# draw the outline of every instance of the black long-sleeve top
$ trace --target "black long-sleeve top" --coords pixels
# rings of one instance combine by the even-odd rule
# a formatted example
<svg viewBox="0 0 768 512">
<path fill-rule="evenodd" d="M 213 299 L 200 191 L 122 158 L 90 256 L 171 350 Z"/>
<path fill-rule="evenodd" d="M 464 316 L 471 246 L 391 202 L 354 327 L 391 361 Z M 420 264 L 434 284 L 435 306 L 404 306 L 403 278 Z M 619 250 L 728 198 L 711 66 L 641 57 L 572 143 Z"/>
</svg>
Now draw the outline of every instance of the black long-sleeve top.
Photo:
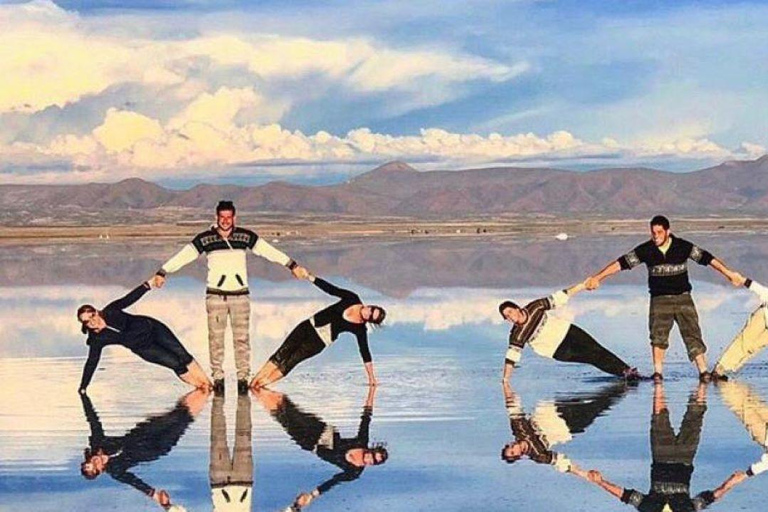
<svg viewBox="0 0 768 512">
<path fill-rule="evenodd" d="M 628 253 L 617 259 L 622 270 L 629 270 L 642 263 L 647 266 L 649 291 L 651 296 L 677 295 L 692 291 L 692 287 L 688 276 L 687 261 L 689 259 L 703 266 L 709 265 L 714 258 L 712 254 L 683 239 L 670 234 L 671 244 L 665 254 L 650 240 L 636 247 Z"/>
<path fill-rule="evenodd" d="M 151 496 L 155 489 L 128 470 L 137 464 L 154 461 L 168 454 L 178 442 L 188 427 L 194 420 L 187 407 L 180 403 L 173 409 L 163 415 L 151 417 L 141 422 L 123 436 L 106 436 L 96 410 L 88 396 L 81 395 L 84 412 L 90 428 L 89 446 L 92 454 L 102 452 L 109 456 L 105 471 L 115 480 L 133 487 L 143 493 Z"/>
<path fill-rule="evenodd" d="M 318 329 L 330 324 L 331 340 L 335 341 L 341 333 L 346 332 L 352 333 L 356 337 L 360 354 L 363 361 L 367 363 L 372 361 L 368 340 L 366 325 L 349 322 L 344 317 L 344 311 L 351 306 L 362 304 L 360 297 L 352 291 L 337 287 L 320 278 L 316 277 L 313 284 L 326 293 L 341 299 L 337 302 L 315 313 L 312 318 L 313 325 Z"/>
<path fill-rule="evenodd" d="M 150 344 L 153 336 L 153 328 L 157 320 L 145 316 L 129 314 L 124 311 L 140 299 L 150 288 L 147 283 L 143 283 L 123 297 L 110 303 L 101 311 L 107 326 L 99 333 L 90 330 L 86 343 L 89 347 L 89 353 L 84 367 L 80 385 L 81 389 L 87 388 L 98 365 L 103 348 L 108 345 L 121 345 L 136 353 Z"/>
<path fill-rule="evenodd" d="M 277 410 L 272 412 L 273 417 L 279 422 L 290 436 L 302 449 L 313 452 L 320 458 L 340 468 L 342 471 L 321 484 L 317 488 L 320 493 L 326 492 L 339 483 L 354 480 L 360 477 L 364 468 L 350 464 L 346 459 L 346 454 L 350 449 L 368 448 L 370 423 L 372 418 L 372 408 L 364 407 L 361 416 L 357 434 L 354 438 L 343 438 L 335 427 L 324 422 L 313 414 L 305 412 L 298 408 L 289 398 L 285 397 L 282 404 Z"/>
</svg>

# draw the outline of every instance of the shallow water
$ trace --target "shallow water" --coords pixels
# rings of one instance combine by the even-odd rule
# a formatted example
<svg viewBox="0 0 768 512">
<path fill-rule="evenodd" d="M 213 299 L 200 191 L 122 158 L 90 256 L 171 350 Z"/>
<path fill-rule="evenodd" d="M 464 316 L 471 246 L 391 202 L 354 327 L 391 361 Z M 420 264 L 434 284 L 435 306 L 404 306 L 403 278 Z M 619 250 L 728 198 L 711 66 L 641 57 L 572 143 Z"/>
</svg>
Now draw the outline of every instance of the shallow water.
<svg viewBox="0 0 768 512">
<path fill-rule="evenodd" d="M 514 439 L 505 394 L 499 381 L 508 331 L 495 309 L 504 297 L 525 302 L 577 281 L 638 240 L 618 238 L 556 242 L 541 239 L 530 244 L 500 241 L 339 244 L 334 250 L 296 244 L 285 249 L 329 280 L 356 290 L 368 302 L 380 303 L 388 309 L 387 327 L 370 335 L 380 386 L 370 398 L 354 341 L 342 337 L 332 349 L 299 367 L 271 393 L 238 400 L 231 380 L 223 404 L 193 395 L 165 369 L 148 366 L 123 349 L 109 347 L 89 389 L 91 405 L 107 436 L 121 437 L 158 415 L 183 433 L 169 452 L 129 470 L 150 486 L 168 491 L 173 501 L 191 511 L 213 509 L 210 468 L 212 437 L 221 442 L 221 413 L 225 416 L 229 450 L 233 449 L 237 433 L 251 432 L 252 473 L 251 510 L 285 510 L 301 492 L 308 492 L 340 472 L 338 468 L 298 445 L 269 409 L 279 401 L 350 438 L 356 435 L 365 403 L 373 403 L 369 441 L 385 443 L 390 457 L 385 464 L 367 468 L 358 479 L 343 481 L 315 499 L 308 510 L 619 510 L 631 508 L 595 485 L 527 458 L 510 465 L 500 458 L 501 449 Z M 92 431 L 76 390 L 86 351 L 73 312 L 79 303 L 105 304 L 151 273 L 176 247 L 147 244 L 72 244 L 33 247 L 0 247 L 0 380 L 0 510 L 80 510 L 97 507 L 113 510 L 161 510 L 138 490 L 107 475 L 89 481 L 78 470 Z M 590 368 L 546 361 L 527 349 L 522 364 L 513 377 L 511 391 L 521 404 L 514 416 L 546 435 L 551 451 L 566 456 L 581 468 L 598 470 L 613 484 L 647 493 L 651 487 L 651 421 L 661 390 L 648 381 L 626 389 Z M 677 334 L 673 332 L 662 392 L 676 433 L 682 426 L 692 393 L 706 406 L 691 475 L 691 496 L 720 485 L 733 471 L 745 469 L 765 452 L 740 417 L 768 407 L 768 358 L 761 354 L 728 385 L 700 387 Z M 557 314 L 577 322 L 624 359 L 649 374 L 645 270 L 620 275 L 594 294 L 582 294 Z M 296 323 L 330 301 L 308 283 L 289 280 L 277 269 L 256 263 L 251 267 L 253 366 L 258 367 Z M 204 263 L 199 262 L 138 303 L 133 310 L 156 317 L 170 326 L 202 364 L 208 366 L 203 289 Z M 695 298 L 713 361 L 757 304 L 751 293 L 729 287 L 712 271 L 693 267 Z M 768 248 L 756 238 L 704 237 L 700 243 L 764 283 L 757 257 Z M 750 478 L 710 507 L 714 510 L 762 510 L 768 494 L 767 474 Z M 169 414 L 181 399 L 196 412 L 192 421 Z M 162 436 L 152 427 L 138 447 L 145 449 Z M 581 426 L 564 437 L 561 418 Z M 251 429 L 244 428 L 242 408 L 250 406 Z M 230 345 L 224 368 L 234 373 Z"/>
</svg>

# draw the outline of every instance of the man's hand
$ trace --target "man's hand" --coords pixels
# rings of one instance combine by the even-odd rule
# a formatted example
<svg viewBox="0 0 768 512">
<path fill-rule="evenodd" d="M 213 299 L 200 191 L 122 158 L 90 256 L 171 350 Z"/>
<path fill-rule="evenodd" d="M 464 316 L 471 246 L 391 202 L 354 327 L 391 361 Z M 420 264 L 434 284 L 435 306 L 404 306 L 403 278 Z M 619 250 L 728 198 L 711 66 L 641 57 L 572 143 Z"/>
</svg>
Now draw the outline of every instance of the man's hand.
<svg viewBox="0 0 768 512">
<path fill-rule="evenodd" d="M 599 484 L 603 482 L 603 477 L 600 471 L 596 470 L 591 470 L 587 472 L 587 478 L 590 482 L 594 483 Z"/>
<path fill-rule="evenodd" d="M 158 275 L 154 275 L 148 282 L 151 288 L 162 288 L 165 283 L 166 280 L 164 276 Z"/>
<path fill-rule="evenodd" d="M 295 266 L 291 271 L 293 275 L 296 279 L 308 279 L 309 275 L 309 274 L 308 270 L 304 267 L 300 265 Z"/>
<path fill-rule="evenodd" d="M 591 291 L 597 289 L 600 285 L 600 280 L 593 276 L 589 276 L 584 282 L 584 285 L 586 289 Z"/>
<path fill-rule="evenodd" d="M 733 272 L 729 275 L 729 279 L 732 284 L 736 287 L 740 287 L 744 285 L 746 281 L 746 279 L 743 275 L 738 272 Z"/>
</svg>

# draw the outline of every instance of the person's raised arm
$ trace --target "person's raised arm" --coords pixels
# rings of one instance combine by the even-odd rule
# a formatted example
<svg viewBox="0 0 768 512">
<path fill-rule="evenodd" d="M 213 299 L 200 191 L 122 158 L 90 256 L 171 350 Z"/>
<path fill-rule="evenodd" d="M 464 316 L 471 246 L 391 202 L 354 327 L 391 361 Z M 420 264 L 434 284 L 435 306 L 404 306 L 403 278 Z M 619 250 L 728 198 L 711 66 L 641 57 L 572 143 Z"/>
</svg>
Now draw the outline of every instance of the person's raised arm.
<svg viewBox="0 0 768 512">
<path fill-rule="evenodd" d="M 257 238 L 251 249 L 254 254 L 268 260 L 268 261 L 282 265 L 289 269 L 296 278 L 300 279 L 304 279 L 308 277 L 308 273 L 306 269 L 298 264 L 291 258 L 284 253 L 267 242 L 262 238 L 255 235 Z"/>
<path fill-rule="evenodd" d="M 95 341 L 89 345 L 89 354 L 83 369 L 81 380 L 78 391 L 82 395 L 86 394 L 86 390 L 98 365 L 103 347 Z"/>
<path fill-rule="evenodd" d="M 144 296 L 151 288 L 150 282 L 144 282 L 124 296 L 108 304 L 104 309 L 115 309 L 122 310 L 128 308 Z"/>
<path fill-rule="evenodd" d="M 727 279 L 735 286 L 741 286 L 745 284 L 746 279 L 738 272 L 732 270 L 727 267 L 722 261 L 717 258 L 713 257 L 710 262 L 709 265 L 723 275 Z"/>
<path fill-rule="evenodd" d="M 583 477 L 585 477 L 590 482 L 595 484 L 602 489 L 625 503 L 630 503 L 633 494 L 638 494 L 633 490 L 624 488 L 608 481 L 604 479 L 600 471 L 596 470 L 590 470 L 585 473 L 582 471 L 573 473 Z"/>
<path fill-rule="evenodd" d="M 336 286 L 319 277 L 310 274 L 308 278 L 314 285 L 327 294 L 343 299 L 354 299 L 359 297 L 353 292 Z"/>
<path fill-rule="evenodd" d="M 167 274 L 176 272 L 190 263 L 196 260 L 203 251 L 203 247 L 198 236 L 191 243 L 187 244 L 179 251 L 162 265 L 160 269 L 156 273 L 161 279 L 158 283 L 158 287 L 162 287 L 165 278 Z"/>
<path fill-rule="evenodd" d="M 745 279 L 744 286 L 757 295 L 763 303 L 768 303 L 768 288 L 757 282 L 751 279 Z"/>
<path fill-rule="evenodd" d="M 620 262 L 617 260 L 610 263 L 597 273 L 587 278 L 585 284 L 586 289 L 591 290 L 598 288 L 601 282 L 608 277 L 613 275 L 621 271 L 622 267 Z"/>
</svg>

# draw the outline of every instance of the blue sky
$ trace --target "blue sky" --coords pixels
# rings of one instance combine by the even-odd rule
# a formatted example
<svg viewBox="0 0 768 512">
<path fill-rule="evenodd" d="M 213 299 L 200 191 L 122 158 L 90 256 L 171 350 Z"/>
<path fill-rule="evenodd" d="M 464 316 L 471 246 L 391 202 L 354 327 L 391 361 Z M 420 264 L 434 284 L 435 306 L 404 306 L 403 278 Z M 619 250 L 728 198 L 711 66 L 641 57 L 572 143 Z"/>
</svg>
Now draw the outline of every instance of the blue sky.
<svg viewBox="0 0 768 512">
<path fill-rule="evenodd" d="M 403 2 L 79 1 L 38 0 L 0 4 L 0 43 L 11 52 L 0 71 L 10 81 L 0 89 L 0 183 L 108 181 L 134 175 L 164 182 L 285 180 L 312 183 L 336 180 L 395 158 L 416 164 L 419 169 L 476 167 L 486 165 L 550 165 L 579 169 L 640 164 L 670 170 L 691 170 L 727 160 L 759 158 L 768 144 L 768 117 L 766 111 L 768 68 L 762 63 L 768 43 L 768 5 L 762 2 L 548 1 Z"/>
</svg>

